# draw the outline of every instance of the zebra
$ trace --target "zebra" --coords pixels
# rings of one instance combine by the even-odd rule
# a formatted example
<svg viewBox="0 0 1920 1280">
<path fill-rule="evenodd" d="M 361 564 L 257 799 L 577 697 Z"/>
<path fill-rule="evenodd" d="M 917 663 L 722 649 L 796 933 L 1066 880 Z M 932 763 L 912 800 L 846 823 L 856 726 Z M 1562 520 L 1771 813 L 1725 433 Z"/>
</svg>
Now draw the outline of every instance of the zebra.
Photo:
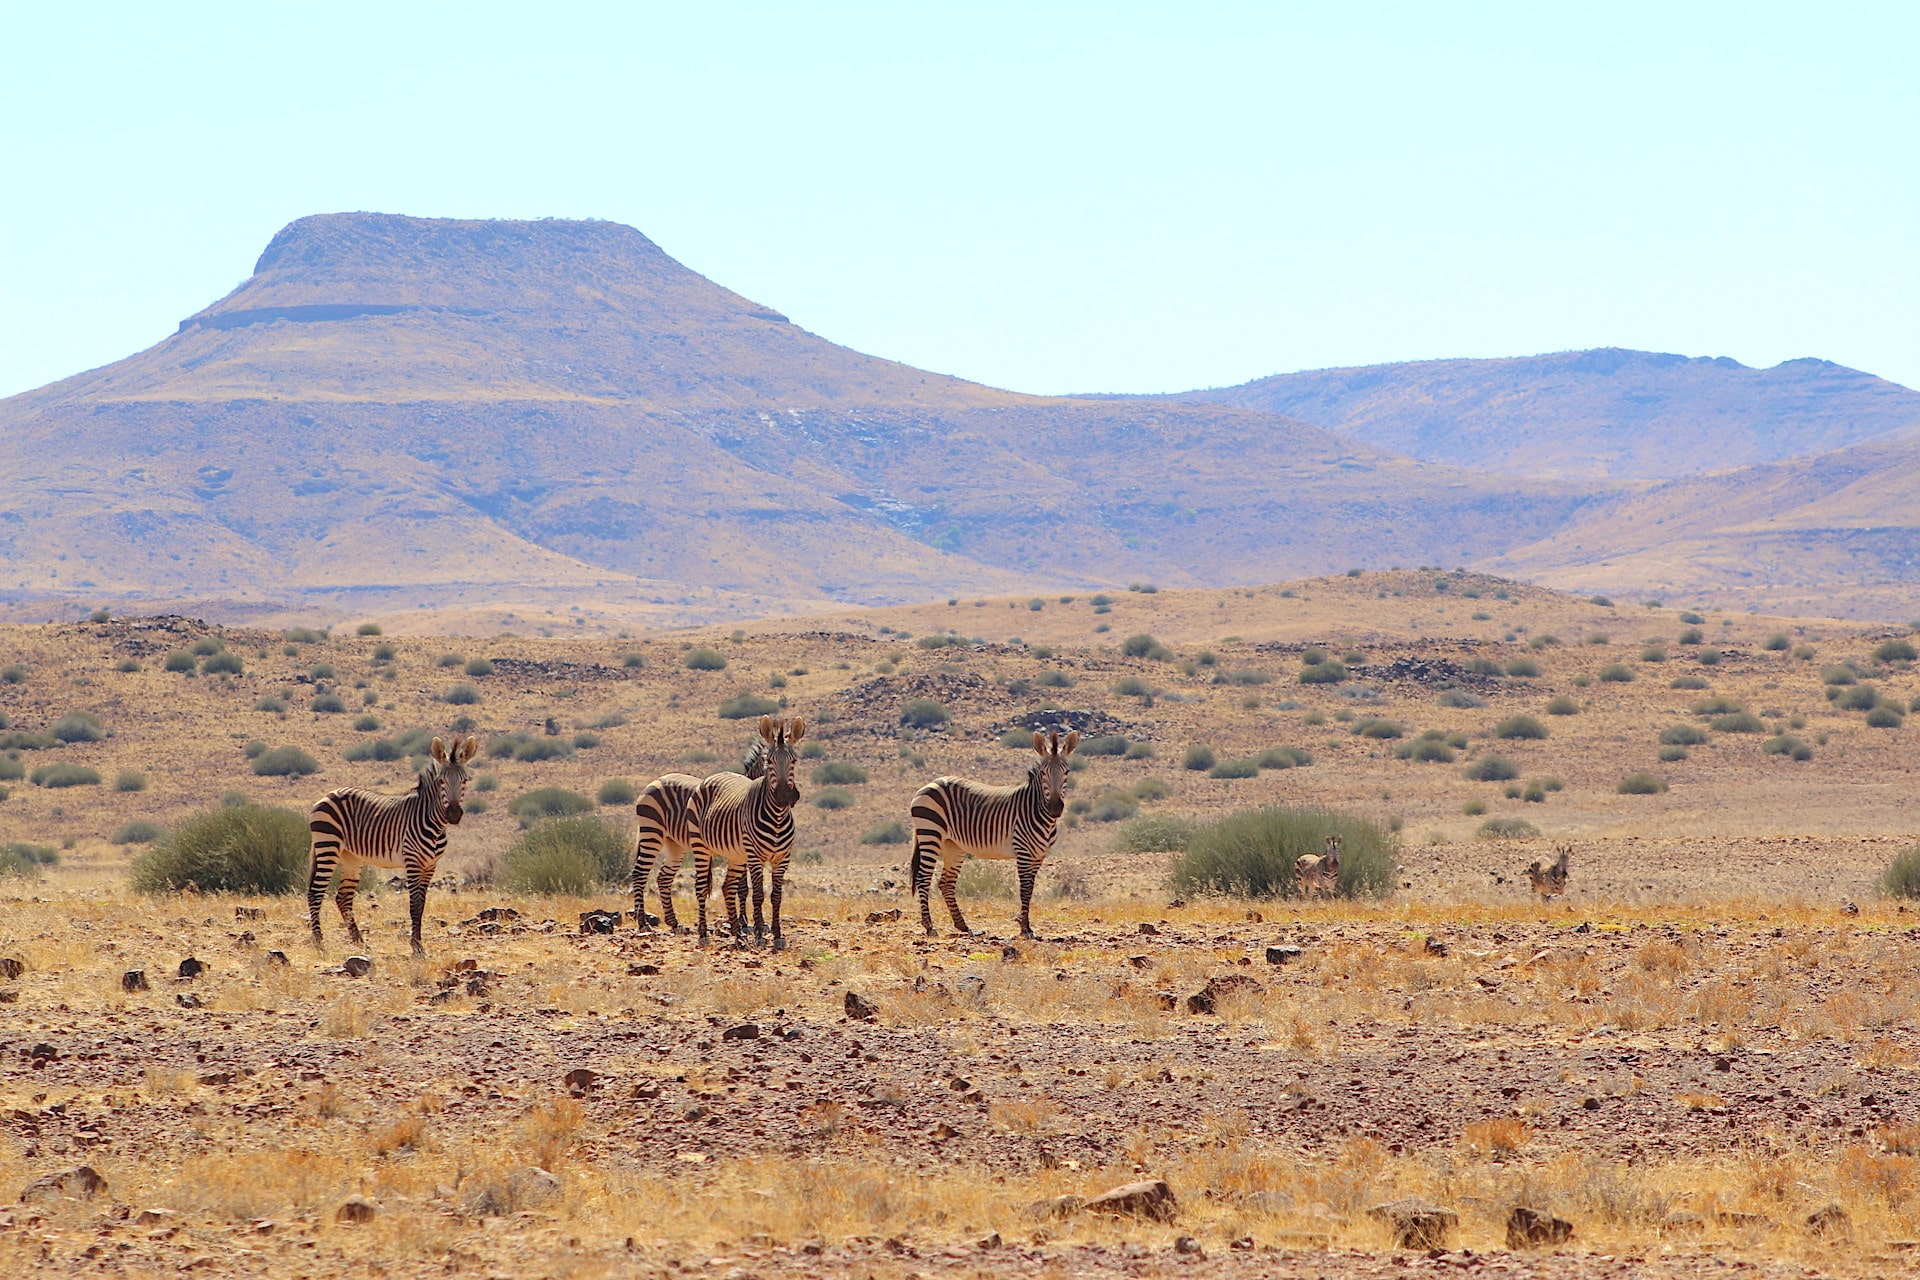
<svg viewBox="0 0 1920 1280">
<path fill-rule="evenodd" d="M 712 886 L 712 863 L 717 857 L 728 863 L 722 886 L 730 932 L 744 945 L 748 886 L 751 882 L 754 933 L 757 940 L 768 934 L 762 910 L 769 896 L 773 950 L 786 949 L 781 922 L 784 880 L 794 838 L 793 807 L 801 796 L 795 778 L 796 747 L 806 733 L 804 719 L 780 720 L 762 716 L 758 740 L 743 767 L 747 773 L 715 773 L 700 783 L 692 805 L 695 819 L 691 830 L 698 904 L 698 931 L 702 946 L 708 941 L 707 902 Z"/>
<path fill-rule="evenodd" d="M 645 908 L 646 885 L 657 866 L 657 884 L 663 926 L 674 934 L 687 932 L 678 920 L 673 901 L 673 886 L 687 851 L 695 846 L 698 828 L 695 798 L 703 780 L 685 774 L 671 773 L 655 779 L 642 792 L 637 801 L 638 833 L 631 881 L 636 929 L 642 932 L 651 931 Z"/>
<path fill-rule="evenodd" d="M 1301 896 L 1310 899 L 1337 893 L 1340 868 L 1340 855 L 1343 845 L 1342 836 L 1329 834 L 1325 841 L 1325 852 L 1321 855 L 1303 855 L 1295 860 L 1297 890 Z"/>
<path fill-rule="evenodd" d="M 1571 845 L 1563 845 L 1556 848 L 1557 858 L 1555 862 L 1543 868 L 1540 862 L 1534 861 L 1526 871 L 1533 892 L 1545 902 L 1566 892 L 1569 877 Z"/>
<path fill-rule="evenodd" d="M 394 796 L 351 787 L 330 791 L 313 805 L 310 816 L 310 866 L 307 892 L 312 940 L 322 946 L 321 911 L 329 881 L 338 866 L 335 900 L 353 945 L 364 942 L 352 910 L 362 865 L 404 868 L 409 896 L 412 950 L 424 955 L 421 930 L 427 888 L 446 846 L 446 829 L 463 819 L 462 799 L 468 779 L 466 766 L 480 748 L 476 737 L 455 737 L 451 750 L 441 737 L 431 739 L 431 762 L 420 772 L 413 792 Z"/>
<path fill-rule="evenodd" d="M 938 777 L 915 793 L 910 808 L 914 837 L 912 879 L 926 935 L 936 935 L 929 903 L 936 859 L 941 863 L 940 891 L 957 933 L 971 933 L 961 913 L 954 889 L 967 856 L 996 860 L 1015 859 L 1020 888 L 1020 936 L 1035 939 L 1030 920 L 1030 905 L 1036 875 L 1052 846 L 1063 809 L 1069 757 L 1081 742 L 1078 731 L 1069 732 L 1063 741 L 1057 729 L 1047 736 L 1035 731 L 1031 744 L 1040 758 L 1030 766 L 1024 785 L 994 788 L 957 777 Z"/>
</svg>

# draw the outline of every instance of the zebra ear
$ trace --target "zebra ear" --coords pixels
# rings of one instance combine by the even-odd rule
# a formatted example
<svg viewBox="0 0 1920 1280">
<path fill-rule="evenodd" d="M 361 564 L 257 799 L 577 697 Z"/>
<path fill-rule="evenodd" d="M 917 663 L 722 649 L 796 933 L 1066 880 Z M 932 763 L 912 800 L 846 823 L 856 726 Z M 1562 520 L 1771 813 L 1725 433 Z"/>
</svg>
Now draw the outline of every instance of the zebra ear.
<svg viewBox="0 0 1920 1280">
<path fill-rule="evenodd" d="M 1037 731 L 1033 733 L 1032 740 L 1033 749 L 1038 753 L 1045 754 L 1047 747 L 1047 741 L 1043 734 Z"/>
<path fill-rule="evenodd" d="M 477 753 L 479 745 L 476 737 L 468 736 L 455 743 L 454 756 L 455 763 L 464 764 L 473 758 Z"/>
<path fill-rule="evenodd" d="M 431 756 L 437 762 L 443 764 L 447 763 L 447 750 L 445 741 L 439 737 L 433 737 L 431 744 Z"/>
<path fill-rule="evenodd" d="M 1069 732 L 1062 745 L 1061 754 L 1070 755 L 1075 751 L 1080 741 L 1080 733 L 1076 730 Z"/>
<path fill-rule="evenodd" d="M 806 724 L 803 718 L 795 718 L 790 722 L 789 733 L 789 742 L 795 744 L 802 740 L 805 734 Z"/>
<path fill-rule="evenodd" d="M 759 726 L 759 736 L 770 745 L 775 739 L 773 720 L 770 716 L 762 715 Z"/>
</svg>

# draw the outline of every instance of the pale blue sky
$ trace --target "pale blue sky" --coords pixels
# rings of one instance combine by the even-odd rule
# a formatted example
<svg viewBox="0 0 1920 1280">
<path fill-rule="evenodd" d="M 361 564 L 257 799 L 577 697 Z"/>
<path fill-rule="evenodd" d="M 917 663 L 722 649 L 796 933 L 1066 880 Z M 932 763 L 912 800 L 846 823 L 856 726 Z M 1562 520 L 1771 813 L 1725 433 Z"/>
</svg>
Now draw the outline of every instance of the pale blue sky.
<svg viewBox="0 0 1920 1280">
<path fill-rule="evenodd" d="M 1231 383 L 1294 368 L 1620 344 L 1751 362 L 1819 355 L 1920 387 L 1920 10 L 1912 4 L 1163 5 L 410 5 L 382 4 L 0 6 L 0 394 L 10 394 L 144 348 L 240 280 L 275 229 L 303 213 L 357 209 L 469 217 L 594 216 L 634 224 L 688 265 L 837 342 L 940 371 L 1028 391 L 1155 391 Z"/>
</svg>

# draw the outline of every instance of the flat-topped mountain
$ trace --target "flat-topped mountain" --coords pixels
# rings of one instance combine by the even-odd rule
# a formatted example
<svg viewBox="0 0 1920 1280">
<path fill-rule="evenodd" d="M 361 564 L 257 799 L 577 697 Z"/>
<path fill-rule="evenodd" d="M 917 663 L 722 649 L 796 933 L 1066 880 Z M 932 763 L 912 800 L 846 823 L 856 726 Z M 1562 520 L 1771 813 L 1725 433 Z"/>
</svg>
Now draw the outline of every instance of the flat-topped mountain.
<svg viewBox="0 0 1920 1280">
<path fill-rule="evenodd" d="M 1580 480 L 1661 479 L 1807 456 L 1864 442 L 1920 436 L 1920 392 L 1824 360 L 1796 359 L 1762 370 L 1725 358 L 1702 358 L 1609 348 L 1520 358 L 1441 360 L 1282 374 L 1233 387 L 1186 393 L 1181 401 L 1264 408 L 1384 449 L 1432 462 L 1510 474 Z"/>
<path fill-rule="evenodd" d="M 0 592 L 13 599 L 192 601 L 214 612 L 313 607 L 338 613 L 515 599 L 598 600 L 651 618 L 694 617 L 1144 578 L 1196 585 L 1260 581 L 1366 563 L 1465 562 L 1546 536 L 1594 498 L 1588 489 L 1483 476 L 1399 457 L 1264 410 L 1227 405 L 1030 397 L 929 373 L 839 347 L 683 267 L 634 229 L 603 222 L 492 222 L 343 214 L 299 219 L 272 239 L 251 278 L 147 351 L 0 403 Z"/>
</svg>

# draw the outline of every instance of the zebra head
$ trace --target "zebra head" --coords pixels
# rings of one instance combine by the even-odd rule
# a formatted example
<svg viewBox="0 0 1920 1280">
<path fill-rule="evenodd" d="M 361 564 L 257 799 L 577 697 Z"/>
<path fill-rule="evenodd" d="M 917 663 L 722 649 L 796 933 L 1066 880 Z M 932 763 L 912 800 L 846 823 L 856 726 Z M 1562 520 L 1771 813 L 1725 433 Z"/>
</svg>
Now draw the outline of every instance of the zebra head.
<svg viewBox="0 0 1920 1280">
<path fill-rule="evenodd" d="M 468 779 L 467 764 L 477 752 L 479 744 L 476 737 L 455 737 L 451 752 L 443 739 L 436 737 L 431 742 L 432 765 L 420 776 L 419 788 L 434 806 L 442 822 L 448 825 L 459 825 L 464 813 L 462 802 Z"/>
<path fill-rule="evenodd" d="M 1079 731 L 1070 731 L 1063 740 L 1056 728 L 1050 736 L 1035 732 L 1031 741 L 1040 758 L 1030 771 L 1030 780 L 1037 782 L 1042 793 L 1045 812 L 1050 820 L 1058 820 L 1065 807 L 1064 793 L 1068 777 L 1068 758 L 1080 743 Z"/>
<path fill-rule="evenodd" d="M 798 802 L 800 795 L 795 776 L 796 749 L 805 732 L 805 721 L 799 718 L 775 720 L 769 716 L 763 716 L 760 722 L 760 775 L 770 788 L 771 799 L 781 808 L 789 808 Z"/>
</svg>

